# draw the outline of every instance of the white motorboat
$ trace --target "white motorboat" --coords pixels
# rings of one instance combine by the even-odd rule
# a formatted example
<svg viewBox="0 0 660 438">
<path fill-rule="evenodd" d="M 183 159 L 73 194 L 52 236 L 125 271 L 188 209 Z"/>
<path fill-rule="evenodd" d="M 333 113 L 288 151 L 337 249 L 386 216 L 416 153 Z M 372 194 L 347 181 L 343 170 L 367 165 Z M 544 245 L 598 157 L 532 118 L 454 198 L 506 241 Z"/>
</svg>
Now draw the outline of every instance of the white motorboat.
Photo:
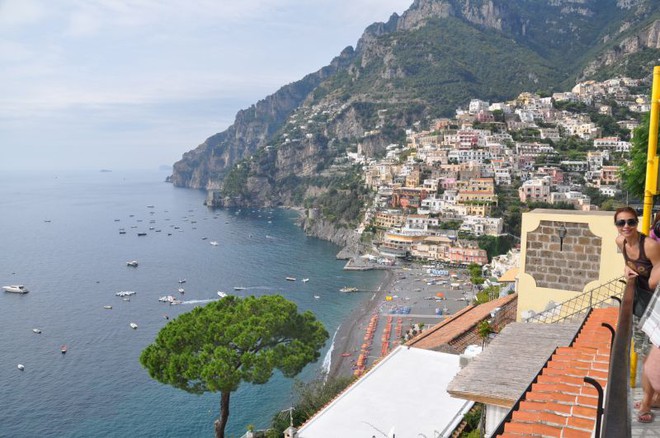
<svg viewBox="0 0 660 438">
<path fill-rule="evenodd" d="M 132 267 L 138 267 L 138 261 L 134 260 L 132 261 L 126 262 L 127 266 Z"/>
<path fill-rule="evenodd" d="M 103 308 L 108 310 L 112 309 L 112 306 L 108 305 L 104 305 L 106 306 L 103 306 Z"/>
<path fill-rule="evenodd" d="M 23 371 L 25 367 L 24 366 L 24 365 L 19 363 L 17 366 L 20 371 Z"/>
<path fill-rule="evenodd" d="M 5 292 L 14 293 L 24 294 L 29 292 L 29 290 L 23 285 L 9 285 L 7 286 L 3 286 L 3 289 Z"/>
<path fill-rule="evenodd" d="M 136 323 L 132 322 L 129 324 L 132 329 L 137 329 L 138 327 L 138 325 Z"/>
<path fill-rule="evenodd" d="M 355 287 L 350 287 L 346 286 L 342 288 L 341 287 L 340 292 L 347 293 L 358 292 L 359 289 Z"/>
<path fill-rule="evenodd" d="M 289 281 L 296 281 L 296 278 L 294 277 L 286 277 L 286 280 Z"/>
<path fill-rule="evenodd" d="M 320 296 L 318 295 L 314 295 L 315 300 L 316 299 L 320 299 Z"/>
<path fill-rule="evenodd" d="M 217 295 L 221 298 L 223 298 L 228 296 L 228 294 L 222 291 L 217 291 Z"/>
<path fill-rule="evenodd" d="M 42 332 L 42 330 L 37 328 L 33 328 L 32 331 L 37 334 L 41 334 Z"/>
<path fill-rule="evenodd" d="M 171 305 L 181 304 L 183 302 L 176 297 L 171 295 L 167 295 L 159 298 L 158 300 L 161 302 L 167 303 Z"/>
<path fill-rule="evenodd" d="M 184 292 L 185 294 L 185 289 L 183 288 L 178 288 L 178 292 L 183 294 Z"/>
<path fill-rule="evenodd" d="M 134 291 L 120 291 L 115 294 L 115 295 L 121 297 L 128 297 L 136 294 L 136 292 Z"/>
<path fill-rule="evenodd" d="M 309 281 L 309 278 L 303 278 L 302 281 L 303 282 L 305 283 Z"/>
<path fill-rule="evenodd" d="M 217 246 L 220 244 L 216 241 L 212 241 L 208 243 L 211 243 L 209 244 L 213 246 Z"/>
<path fill-rule="evenodd" d="M 180 284 L 182 284 L 186 283 L 186 279 L 182 279 L 178 280 L 179 285 Z"/>
<path fill-rule="evenodd" d="M 234 289 L 235 290 L 239 291 L 248 289 L 245 287 L 239 286 L 235 286 Z"/>
</svg>

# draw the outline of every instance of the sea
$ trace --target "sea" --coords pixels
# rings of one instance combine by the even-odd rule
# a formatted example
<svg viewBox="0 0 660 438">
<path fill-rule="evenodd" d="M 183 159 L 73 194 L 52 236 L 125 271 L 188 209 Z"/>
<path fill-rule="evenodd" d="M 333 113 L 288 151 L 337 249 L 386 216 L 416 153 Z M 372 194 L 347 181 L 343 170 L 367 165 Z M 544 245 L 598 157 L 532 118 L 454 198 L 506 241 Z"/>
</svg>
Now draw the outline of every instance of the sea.
<svg viewBox="0 0 660 438">
<path fill-rule="evenodd" d="M 177 188 L 166 182 L 167 171 L 101 171 L 0 173 L 0 285 L 23 284 L 30 290 L 27 294 L 0 293 L 0 398 L 1 402 L 0 437 L 214 437 L 213 423 L 219 415 L 220 393 L 190 394 L 153 380 L 139 362 L 140 352 L 154 340 L 159 330 L 178 315 L 218 299 L 218 291 L 239 296 L 280 294 L 297 304 L 300 311 L 311 310 L 325 326 L 330 336 L 317 362 L 308 365 L 295 379 L 306 381 L 319 377 L 328 369 L 333 336 L 352 310 L 360 305 L 366 294 L 340 294 L 343 285 L 375 290 L 383 273 L 343 271 L 344 262 L 334 258 L 340 247 L 305 235 L 296 222 L 299 213 L 285 209 L 210 209 L 204 206 L 205 191 Z M 232 395 L 226 437 L 240 437 L 249 425 L 267 429 L 273 416 L 295 404 L 294 381 L 276 372 L 266 385 L 243 384 Z M 157 301 L 160 296 L 174 295 L 183 303 L 171 305 Z M 127 300 L 115 295 L 120 291 L 135 291 Z M 126 266 L 135 259 L 139 267 Z"/>
</svg>

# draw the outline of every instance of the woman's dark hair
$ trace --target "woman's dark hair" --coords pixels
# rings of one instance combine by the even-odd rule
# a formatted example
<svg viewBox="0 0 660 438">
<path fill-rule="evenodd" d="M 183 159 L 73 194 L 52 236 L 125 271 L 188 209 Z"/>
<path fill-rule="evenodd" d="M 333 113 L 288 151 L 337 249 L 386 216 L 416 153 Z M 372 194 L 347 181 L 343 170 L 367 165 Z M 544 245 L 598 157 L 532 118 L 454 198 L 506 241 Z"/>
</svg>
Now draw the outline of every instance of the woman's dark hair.
<svg viewBox="0 0 660 438">
<path fill-rule="evenodd" d="M 616 209 L 614 216 L 614 221 L 616 221 L 619 214 L 625 212 L 629 213 L 633 215 L 635 219 L 639 220 L 636 210 L 629 206 L 624 206 L 626 207 L 621 207 Z M 656 219 L 658 219 L 658 216 L 656 216 Z"/>
<path fill-rule="evenodd" d="M 651 227 L 656 237 L 660 237 L 660 212 L 657 212 L 655 216 Z"/>
</svg>

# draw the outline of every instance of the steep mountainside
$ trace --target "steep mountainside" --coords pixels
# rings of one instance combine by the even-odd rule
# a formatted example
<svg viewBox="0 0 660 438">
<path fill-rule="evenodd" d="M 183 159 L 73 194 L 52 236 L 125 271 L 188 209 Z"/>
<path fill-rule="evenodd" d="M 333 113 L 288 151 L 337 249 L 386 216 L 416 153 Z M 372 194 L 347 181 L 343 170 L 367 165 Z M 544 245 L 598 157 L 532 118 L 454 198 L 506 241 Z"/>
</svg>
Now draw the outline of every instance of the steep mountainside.
<svg viewBox="0 0 660 438">
<path fill-rule="evenodd" d="M 367 28 L 354 49 L 347 48 L 325 68 L 281 89 L 248 109 L 239 112 L 233 125 L 225 131 L 211 137 L 175 164 L 171 181 L 178 186 L 216 190 L 212 203 L 218 205 L 301 205 L 317 207 L 322 217 L 332 222 L 350 225 L 357 215 L 361 201 L 357 171 L 341 160 L 346 151 L 361 149 L 368 156 L 383 155 L 386 145 L 403 141 L 403 129 L 418 121 L 423 126 L 435 117 L 451 115 L 456 107 L 465 106 L 472 97 L 493 101 L 509 99 L 524 91 L 564 91 L 578 80 L 616 73 L 637 77 L 648 75 L 660 54 L 660 0 L 416 0 L 401 16 L 394 13 L 386 23 L 376 23 Z"/>
</svg>

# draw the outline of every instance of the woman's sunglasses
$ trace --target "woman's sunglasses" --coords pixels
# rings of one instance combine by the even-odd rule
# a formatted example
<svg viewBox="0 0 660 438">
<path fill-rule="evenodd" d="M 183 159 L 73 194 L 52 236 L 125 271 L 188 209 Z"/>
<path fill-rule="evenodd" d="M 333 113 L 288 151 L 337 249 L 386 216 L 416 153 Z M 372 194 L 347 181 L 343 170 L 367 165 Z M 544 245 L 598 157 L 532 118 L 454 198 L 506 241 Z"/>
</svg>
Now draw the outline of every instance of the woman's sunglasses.
<svg viewBox="0 0 660 438">
<path fill-rule="evenodd" d="M 623 219 L 615 221 L 615 225 L 618 227 L 622 227 L 626 225 L 626 224 L 631 227 L 636 226 L 637 226 L 638 222 L 638 219 L 630 218 L 632 219 L 623 220 Z"/>
</svg>

